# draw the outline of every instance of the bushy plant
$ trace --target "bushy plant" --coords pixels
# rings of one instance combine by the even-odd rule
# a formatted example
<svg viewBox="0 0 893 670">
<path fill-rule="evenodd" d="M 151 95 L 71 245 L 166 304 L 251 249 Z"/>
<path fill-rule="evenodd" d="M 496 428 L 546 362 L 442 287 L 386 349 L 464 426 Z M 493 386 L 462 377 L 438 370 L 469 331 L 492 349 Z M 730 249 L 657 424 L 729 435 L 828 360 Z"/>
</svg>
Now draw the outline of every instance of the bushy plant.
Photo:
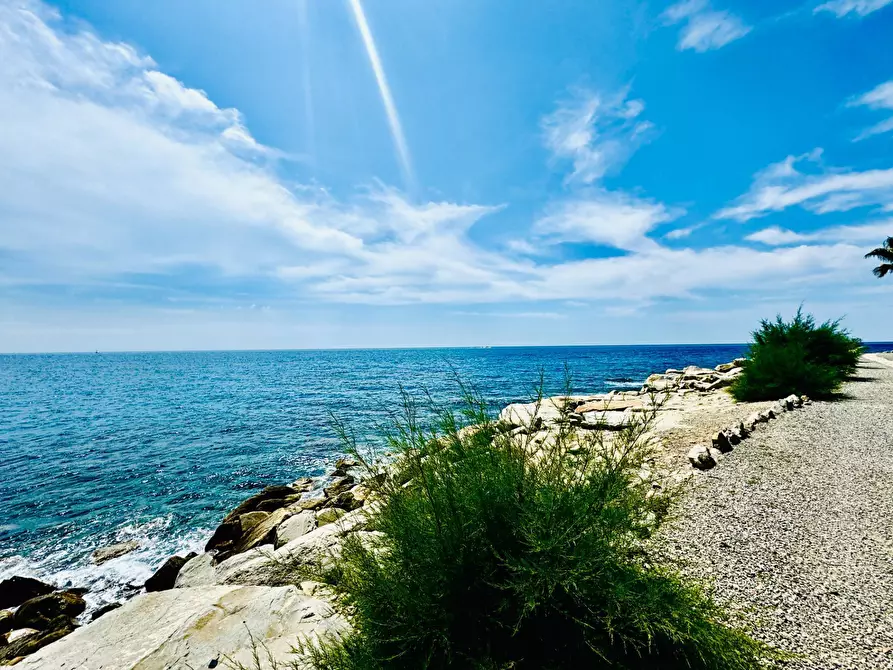
<svg viewBox="0 0 893 670">
<path fill-rule="evenodd" d="M 738 377 L 731 388 L 732 395 L 740 401 L 775 400 L 793 393 L 819 398 L 832 396 L 845 378 L 853 373 L 863 349 L 861 340 L 853 337 L 840 324 L 840 320 L 825 322 L 817 326 L 814 318 L 799 309 L 793 319 L 786 323 L 779 314 L 775 321 L 763 320 L 758 330 L 754 332 L 743 374 Z"/>
<path fill-rule="evenodd" d="M 339 595 L 355 631 L 341 640 L 301 646 L 316 667 L 325 670 L 417 669 L 652 668 L 755 669 L 776 653 L 729 622 L 722 609 L 701 586 L 683 579 L 673 567 L 654 559 L 647 540 L 665 520 L 671 493 L 657 494 L 641 471 L 652 455 L 647 431 L 654 415 L 647 412 L 622 431 L 575 431 L 564 408 L 557 428 L 545 441 L 534 420 L 511 432 L 488 416 L 484 403 L 470 396 L 463 418 L 441 410 L 434 431 L 421 429 L 416 403 L 406 398 L 405 413 L 388 438 L 397 459 L 385 472 L 365 459 L 376 495 L 372 540 L 349 536 L 335 565 L 322 575 Z M 349 450 L 362 460 L 354 445 Z"/>
</svg>

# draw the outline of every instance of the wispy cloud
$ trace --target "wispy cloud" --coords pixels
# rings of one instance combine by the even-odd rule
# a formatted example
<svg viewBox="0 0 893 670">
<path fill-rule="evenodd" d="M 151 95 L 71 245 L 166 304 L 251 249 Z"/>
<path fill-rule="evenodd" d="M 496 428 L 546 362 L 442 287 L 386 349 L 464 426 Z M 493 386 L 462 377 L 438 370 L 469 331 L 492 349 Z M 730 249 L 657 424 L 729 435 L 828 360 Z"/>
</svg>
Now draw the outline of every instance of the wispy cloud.
<svg viewBox="0 0 893 670">
<path fill-rule="evenodd" d="M 864 106 L 874 110 L 893 110 L 893 80 L 881 84 L 872 90 L 851 100 L 847 105 L 851 107 Z M 855 138 L 856 141 L 887 132 L 893 131 L 893 116 L 892 116 L 866 129 Z"/>
<path fill-rule="evenodd" d="M 731 205 L 720 210 L 713 217 L 717 219 L 732 219 L 743 222 L 797 205 L 817 214 L 848 211 L 859 207 L 878 206 L 885 210 L 893 210 L 893 169 L 876 169 L 861 172 L 836 168 L 827 168 L 822 165 L 822 150 L 818 149 L 800 156 L 789 156 L 782 162 L 771 165 L 755 175 L 750 190 Z M 812 172 L 800 171 L 799 166 L 814 167 Z"/>
<path fill-rule="evenodd" d="M 867 224 L 829 227 L 808 233 L 799 233 L 775 226 L 758 231 L 747 236 L 746 240 L 758 242 L 770 246 L 778 246 L 816 242 L 829 242 L 853 244 L 864 244 L 882 240 L 891 234 L 893 230 L 893 219 Z"/>
<path fill-rule="evenodd" d="M 555 111 L 544 118 L 542 124 L 546 146 L 556 160 L 571 160 L 573 167 L 566 181 L 587 184 L 598 181 L 608 173 L 623 166 L 633 153 L 653 136 L 654 125 L 639 118 L 645 107 L 643 101 L 636 99 L 628 99 L 628 89 L 617 94 L 605 95 L 586 89 L 575 89 L 570 98 L 561 102 Z"/>
<path fill-rule="evenodd" d="M 861 17 L 865 16 L 890 4 L 893 0 L 832 0 L 817 6 L 813 12 L 828 12 L 833 13 L 839 18 L 846 16 L 851 13 Z"/>
<path fill-rule="evenodd" d="M 692 49 L 701 53 L 720 48 L 747 35 L 753 29 L 730 12 L 713 10 L 707 0 L 685 0 L 671 6 L 663 13 L 662 17 L 666 25 L 683 24 L 679 37 L 677 48 L 681 50 Z"/>
</svg>

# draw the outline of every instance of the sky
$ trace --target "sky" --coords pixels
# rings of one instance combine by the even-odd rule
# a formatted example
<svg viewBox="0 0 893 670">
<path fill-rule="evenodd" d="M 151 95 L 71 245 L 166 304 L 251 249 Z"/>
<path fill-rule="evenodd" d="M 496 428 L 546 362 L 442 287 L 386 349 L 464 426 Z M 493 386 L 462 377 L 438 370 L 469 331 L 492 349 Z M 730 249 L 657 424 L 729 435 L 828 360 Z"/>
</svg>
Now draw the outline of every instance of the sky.
<svg viewBox="0 0 893 670">
<path fill-rule="evenodd" d="M 864 255 L 893 231 L 893 0 L 687 0 L 677 3 L 593 0 L 264 0 L 152 0 L 0 0 L 0 352 L 744 342 L 762 317 L 792 314 L 801 304 L 820 319 L 841 317 L 854 334 L 870 341 L 893 340 L 892 282 L 875 278 Z"/>
</svg>

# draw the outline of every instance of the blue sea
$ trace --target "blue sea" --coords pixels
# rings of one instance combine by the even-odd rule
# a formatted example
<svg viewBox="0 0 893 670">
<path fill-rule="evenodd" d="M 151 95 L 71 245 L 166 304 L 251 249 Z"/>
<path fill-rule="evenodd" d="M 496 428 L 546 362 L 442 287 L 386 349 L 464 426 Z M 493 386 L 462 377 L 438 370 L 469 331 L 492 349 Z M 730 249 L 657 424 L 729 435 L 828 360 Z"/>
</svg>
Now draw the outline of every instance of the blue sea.
<svg viewBox="0 0 893 670">
<path fill-rule="evenodd" d="M 648 374 L 691 364 L 710 367 L 744 354 L 745 345 L 704 345 L 696 346 L 637 346 L 143 353 L 0 355 L 0 577 L 25 574 L 89 589 L 92 606 L 125 597 L 171 554 L 200 549 L 226 511 L 261 487 L 322 474 L 343 450 L 332 428 L 332 415 L 344 420 L 364 442 L 375 445 L 377 431 L 399 399 L 401 385 L 413 394 L 428 393 L 439 405 L 455 406 L 460 396 L 457 379 L 475 388 L 498 410 L 503 404 L 531 398 L 542 369 L 549 394 L 562 392 L 565 366 L 571 371 L 575 392 L 588 393 L 639 387 Z M 139 550 L 99 566 L 90 564 L 93 549 L 126 540 L 140 541 Z"/>
</svg>

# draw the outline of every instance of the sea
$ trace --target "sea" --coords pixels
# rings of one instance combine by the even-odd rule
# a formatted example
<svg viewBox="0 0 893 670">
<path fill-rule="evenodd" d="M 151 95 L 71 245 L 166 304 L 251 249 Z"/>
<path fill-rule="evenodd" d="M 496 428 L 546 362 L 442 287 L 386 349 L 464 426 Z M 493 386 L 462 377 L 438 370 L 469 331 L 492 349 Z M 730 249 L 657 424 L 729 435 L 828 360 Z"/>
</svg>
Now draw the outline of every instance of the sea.
<svg viewBox="0 0 893 670">
<path fill-rule="evenodd" d="M 477 348 L 0 355 L 0 579 L 18 574 L 32 576 L 64 586 L 87 588 L 90 609 L 133 595 L 160 564 L 173 554 L 200 550 L 221 518 L 237 503 L 268 484 L 285 484 L 303 476 L 322 476 L 344 450 L 332 423 L 341 420 L 361 444 L 374 448 L 382 445 L 382 433 L 404 392 L 420 401 L 424 421 L 429 403 L 442 408 L 458 408 L 465 385 L 484 397 L 495 412 L 507 403 L 532 399 L 542 378 L 547 395 L 563 393 L 568 372 L 574 392 L 583 394 L 638 388 L 649 374 L 688 365 L 711 367 L 745 354 L 745 345 L 668 346 L 510 347 Z M 138 550 L 98 566 L 89 560 L 94 549 L 129 540 L 138 541 Z M 870 350 L 892 349 L 893 344 L 868 344 Z"/>
</svg>

